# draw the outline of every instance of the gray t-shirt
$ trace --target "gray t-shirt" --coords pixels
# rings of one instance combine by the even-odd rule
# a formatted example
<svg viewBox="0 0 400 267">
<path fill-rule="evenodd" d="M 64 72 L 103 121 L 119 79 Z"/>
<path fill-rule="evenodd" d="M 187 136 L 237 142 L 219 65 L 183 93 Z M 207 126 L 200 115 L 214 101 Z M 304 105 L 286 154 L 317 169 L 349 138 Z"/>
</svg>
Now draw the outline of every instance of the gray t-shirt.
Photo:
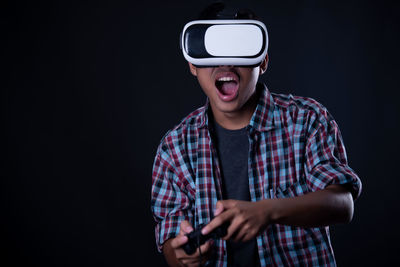
<svg viewBox="0 0 400 267">
<path fill-rule="evenodd" d="M 217 151 L 221 168 L 223 196 L 224 199 L 232 199 L 250 201 L 249 183 L 248 176 L 248 161 L 249 145 L 247 129 L 246 128 L 235 130 L 227 130 L 214 121 L 213 128 L 214 126 L 213 137 Z M 247 242 L 227 242 L 228 250 L 228 266 L 259 266 L 259 259 L 256 242 L 256 238 Z"/>
</svg>

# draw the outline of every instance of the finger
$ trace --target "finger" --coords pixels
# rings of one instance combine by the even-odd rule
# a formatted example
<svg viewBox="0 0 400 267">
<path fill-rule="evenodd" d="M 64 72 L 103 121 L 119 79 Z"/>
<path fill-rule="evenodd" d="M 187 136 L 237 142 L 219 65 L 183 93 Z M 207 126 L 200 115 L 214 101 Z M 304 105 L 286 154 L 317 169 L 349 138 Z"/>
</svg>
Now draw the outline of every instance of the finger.
<svg viewBox="0 0 400 267">
<path fill-rule="evenodd" d="M 245 234 L 242 239 L 242 242 L 246 242 L 256 237 L 258 235 L 253 233 L 253 232 L 249 232 Z"/>
<path fill-rule="evenodd" d="M 217 202 L 217 206 L 219 202 L 221 206 L 222 205 L 225 210 L 228 209 L 233 208 L 239 201 L 237 200 L 230 199 L 226 200 L 221 200 Z"/>
<path fill-rule="evenodd" d="M 196 260 L 188 259 L 189 260 L 185 260 L 181 261 L 183 265 L 183 266 L 188 267 L 198 267 L 200 266 L 200 262 L 197 258 Z"/>
<path fill-rule="evenodd" d="M 212 254 L 214 251 L 214 240 L 210 240 L 209 242 L 209 246 L 204 248 L 200 247 L 201 248 L 202 256 L 200 259 L 202 264 L 204 265 L 212 255 Z"/>
<path fill-rule="evenodd" d="M 188 267 L 193 266 L 198 267 L 199 265 L 199 259 L 193 258 L 184 258 L 179 261 L 184 265 L 182 266 L 186 266 Z"/>
<path fill-rule="evenodd" d="M 178 236 L 173 239 L 172 238 L 171 244 L 170 242 L 172 248 L 175 249 L 179 248 L 180 247 L 186 243 L 188 242 L 188 237 L 184 235 L 178 235 Z"/>
<path fill-rule="evenodd" d="M 235 242 L 244 242 L 245 240 L 244 241 L 246 234 L 247 236 L 247 232 L 245 230 L 239 229 L 238 230 L 235 234 L 231 236 L 231 240 L 233 240 Z"/>
<path fill-rule="evenodd" d="M 216 208 L 214 212 L 214 216 L 217 216 L 224 211 L 224 207 L 222 201 L 218 201 L 216 205 Z"/>
<path fill-rule="evenodd" d="M 201 252 L 201 253 L 204 257 L 204 255 L 208 254 L 213 246 L 214 242 L 213 240 L 210 240 L 208 241 L 204 244 L 200 246 L 200 248 L 196 251 L 196 254 L 197 252 L 200 257 L 200 253 L 199 249 L 202 251 Z"/>
<path fill-rule="evenodd" d="M 233 200 L 221 200 L 217 202 L 216 206 L 216 210 L 214 212 L 214 216 L 218 216 L 220 214 L 225 210 L 229 209 L 233 207 L 237 201 Z"/>
<path fill-rule="evenodd" d="M 203 228 L 201 232 L 203 235 L 207 235 L 208 234 L 218 227 L 226 222 L 229 222 L 232 218 L 233 212 L 230 210 L 226 210 L 228 211 L 225 211 L 213 219 L 212 218 L 211 222 L 204 227 Z"/>
<path fill-rule="evenodd" d="M 203 256 L 200 260 L 202 261 L 200 262 L 202 266 L 206 264 L 206 263 L 212 256 L 215 251 L 214 252 L 211 248 L 207 253 L 203 255 Z"/>
<path fill-rule="evenodd" d="M 214 244 L 213 240 L 209 240 L 204 244 L 200 246 L 200 247 L 196 249 L 196 252 L 190 255 L 184 255 L 186 256 L 181 259 L 183 260 L 187 263 L 196 263 L 198 264 L 200 260 L 207 259 L 208 259 L 211 254 L 212 250 L 212 248 Z M 201 253 L 201 258 L 200 255 L 200 251 Z"/>
<path fill-rule="evenodd" d="M 188 221 L 185 220 L 181 222 L 180 227 L 180 234 L 185 234 L 189 233 L 193 231 L 193 227 L 191 225 Z"/>
<path fill-rule="evenodd" d="M 186 265 L 197 264 L 196 267 L 199 265 L 200 261 L 207 260 L 211 254 L 212 249 L 213 245 L 213 240 L 208 240 L 205 244 L 201 245 L 199 251 L 199 247 L 194 254 L 188 255 L 182 251 L 178 256 L 181 262 Z M 201 250 L 201 258 L 200 255 L 200 251 Z"/>
<path fill-rule="evenodd" d="M 226 235 L 222 238 L 225 240 L 236 240 L 236 236 L 238 235 L 239 231 L 241 228 L 241 221 L 240 221 L 237 219 L 233 219 L 230 224 L 227 230 L 227 235 Z"/>
</svg>

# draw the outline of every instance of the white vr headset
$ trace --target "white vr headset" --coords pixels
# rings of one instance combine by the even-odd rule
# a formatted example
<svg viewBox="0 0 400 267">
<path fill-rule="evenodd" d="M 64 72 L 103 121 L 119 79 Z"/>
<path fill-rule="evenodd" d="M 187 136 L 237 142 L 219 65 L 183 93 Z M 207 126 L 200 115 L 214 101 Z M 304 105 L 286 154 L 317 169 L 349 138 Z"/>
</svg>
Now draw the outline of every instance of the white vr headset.
<svg viewBox="0 0 400 267">
<path fill-rule="evenodd" d="M 200 67 L 229 65 L 236 66 L 257 66 L 263 61 L 267 53 L 268 43 L 268 35 L 267 30 L 264 24 L 257 20 L 248 20 L 231 19 L 229 20 L 198 20 L 187 23 L 184 27 L 181 37 L 181 48 L 185 59 L 194 65 Z"/>
</svg>

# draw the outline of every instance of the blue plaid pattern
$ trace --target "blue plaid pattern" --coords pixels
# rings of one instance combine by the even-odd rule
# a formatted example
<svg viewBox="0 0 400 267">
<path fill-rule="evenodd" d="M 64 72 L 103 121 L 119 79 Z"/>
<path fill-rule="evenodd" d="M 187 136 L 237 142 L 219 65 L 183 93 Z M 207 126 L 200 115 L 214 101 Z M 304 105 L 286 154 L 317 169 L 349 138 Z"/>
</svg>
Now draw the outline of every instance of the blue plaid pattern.
<svg viewBox="0 0 400 267">
<path fill-rule="evenodd" d="M 249 146 L 248 170 L 250 194 L 253 202 L 264 199 L 294 197 L 322 189 L 331 184 L 350 184 L 353 190 L 353 196 L 358 197 L 361 191 L 361 182 L 353 170 L 348 166 L 345 149 L 338 126 L 324 106 L 312 99 L 289 95 L 271 94 L 264 85 L 258 84 L 257 89 L 260 94 L 259 102 L 248 126 Z M 216 152 L 212 142 L 208 126 L 209 103 L 190 114 L 164 136 L 158 148 L 153 168 L 153 183 L 151 195 L 151 206 L 156 224 L 155 232 L 157 245 L 160 252 L 164 241 L 179 234 L 179 227 L 182 220 L 188 220 L 194 227 L 210 221 L 217 201 L 222 199 L 220 168 Z M 273 224 L 257 237 L 257 243 L 261 266 L 336 266 L 329 235 L 329 227 L 305 228 Z M 215 241 L 216 250 L 209 262 L 214 266 L 227 266 L 226 243 L 220 239 Z"/>
</svg>

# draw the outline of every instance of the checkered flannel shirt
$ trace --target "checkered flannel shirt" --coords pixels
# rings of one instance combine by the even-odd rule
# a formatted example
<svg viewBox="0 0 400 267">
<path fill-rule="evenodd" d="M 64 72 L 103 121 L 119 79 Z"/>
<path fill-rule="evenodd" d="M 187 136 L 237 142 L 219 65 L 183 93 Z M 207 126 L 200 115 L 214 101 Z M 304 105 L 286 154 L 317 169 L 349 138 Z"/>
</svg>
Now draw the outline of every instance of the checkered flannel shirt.
<svg viewBox="0 0 400 267">
<path fill-rule="evenodd" d="M 313 99 L 289 95 L 271 94 L 264 85 L 258 84 L 256 89 L 262 91 L 257 107 L 247 128 L 249 141 L 248 174 L 251 200 L 258 201 L 263 199 L 295 197 L 322 189 L 331 184 L 350 184 L 355 198 L 361 193 L 361 182 L 353 170 L 348 166 L 345 149 L 338 126 L 326 109 Z M 209 104 L 204 105 L 183 119 L 181 123 L 167 133 L 162 139 L 157 151 L 153 168 L 152 178 L 151 207 L 156 223 L 155 231 L 157 244 L 160 251 L 164 242 L 178 234 L 181 221 L 188 220 L 194 227 L 210 221 L 218 200 L 222 199 L 220 167 L 209 129 L 208 114 Z M 335 261 L 329 234 L 329 227 L 303 228 L 276 224 L 272 224 L 256 238 L 261 266 L 335 266 Z M 215 252 L 210 260 L 212 266 L 227 266 L 226 243 L 222 240 L 215 240 Z"/>
</svg>

